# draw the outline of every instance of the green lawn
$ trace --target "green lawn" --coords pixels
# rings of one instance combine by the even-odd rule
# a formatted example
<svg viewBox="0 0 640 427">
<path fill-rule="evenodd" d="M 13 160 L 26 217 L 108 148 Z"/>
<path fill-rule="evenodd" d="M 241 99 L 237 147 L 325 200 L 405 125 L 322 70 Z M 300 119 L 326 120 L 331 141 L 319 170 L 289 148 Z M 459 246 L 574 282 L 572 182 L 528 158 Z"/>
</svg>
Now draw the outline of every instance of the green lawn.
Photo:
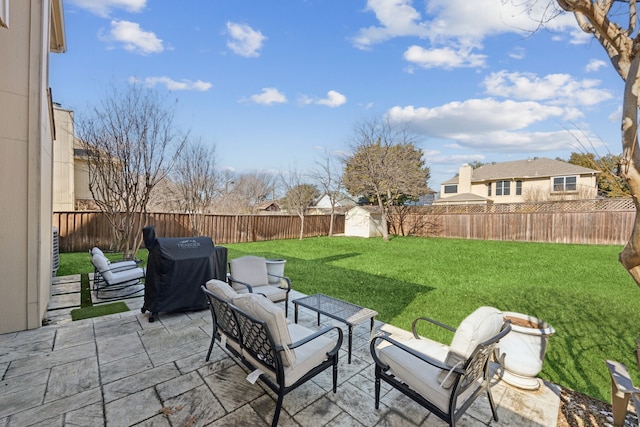
<svg viewBox="0 0 640 427">
<path fill-rule="evenodd" d="M 505 311 L 516 311 L 539 317 L 552 325 L 557 332 L 551 338 L 541 377 L 605 401 L 609 400 L 610 382 L 604 360 L 609 358 L 624 362 L 635 374 L 635 348 L 640 329 L 640 290 L 617 260 L 620 246 L 575 245 L 395 237 L 390 240 L 338 237 L 330 238 L 323 237 L 300 240 L 285 240 L 227 245 L 230 259 L 247 254 L 287 259 L 285 274 L 290 277 L 294 288 L 306 294 L 320 292 L 377 310 L 380 320 L 408 330 L 414 317 L 427 316 L 455 326 L 468 314 L 481 305 L 493 306 Z M 65 270 L 66 258 L 73 259 L 78 254 L 62 254 L 60 276 Z M 450 340 L 450 336 L 434 336 L 430 331 L 429 336 L 444 341 Z M 90 267 L 88 255 L 82 254 L 86 264 Z M 145 250 L 138 254 L 145 257 Z"/>
</svg>

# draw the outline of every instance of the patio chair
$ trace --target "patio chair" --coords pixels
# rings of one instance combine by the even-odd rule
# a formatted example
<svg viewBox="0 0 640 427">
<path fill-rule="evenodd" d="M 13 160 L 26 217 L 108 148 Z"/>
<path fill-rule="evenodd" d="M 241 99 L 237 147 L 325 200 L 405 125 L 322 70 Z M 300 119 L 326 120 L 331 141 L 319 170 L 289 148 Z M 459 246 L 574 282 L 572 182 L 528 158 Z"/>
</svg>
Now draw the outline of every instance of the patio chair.
<svg viewBox="0 0 640 427">
<path fill-rule="evenodd" d="M 503 319 L 502 312 L 492 307 L 480 307 L 461 322 L 457 330 L 427 317 L 417 318 L 412 325 L 413 338 L 400 341 L 389 336 L 376 336 L 371 340 L 370 351 L 375 363 L 375 408 L 379 409 L 381 379 L 430 411 L 453 427 L 457 421 L 479 395 L 486 391 L 494 420 L 499 421 L 490 388 L 489 359 L 497 342 L 511 330 L 510 322 Z M 455 333 L 450 346 L 419 336 L 416 327 L 419 321 L 425 321 Z"/>
<path fill-rule="evenodd" d="M 94 290 L 96 293 L 96 298 L 100 298 L 99 291 L 108 292 L 112 292 L 121 291 L 126 288 L 141 284 L 141 280 L 145 275 L 144 269 L 136 266 L 126 265 L 118 266 L 119 263 L 110 264 L 107 258 L 97 252 L 92 258 L 92 263 L 94 267 Z M 124 297 L 129 296 L 141 291 L 144 288 L 133 289 L 130 293 L 118 294 L 117 297 Z"/>
<path fill-rule="evenodd" d="M 612 360 L 606 360 L 605 362 L 609 371 L 611 379 L 611 392 L 613 423 L 614 426 L 624 426 L 627 413 L 629 401 L 631 400 L 636 411 L 636 415 L 640 416 L 640 389 L 635 387 L 626 366 L 622 363 Z"/>
<path fill-rule="evenodd" d="M 208 361 L 215 340 L 236 354 L 251 371 L 247 379 L 253 382 L 259 378 L 278 396 L 271 427 L 277 426 L 283 403 L 284 396 L 328 368 L 332 366 L 333 392 L 337 392 L 337 374 L 338 354 L 343 338 L 342 329 L 336 326 L 328 327 L 315 332 L 301 325 L 287 323 L 283 309 L 262 295 L 249 293 L 232 295 L 236 292 L 223 282 L 211 280 L 201 287 L 210 302 L 214 332 L 207 357 Z"/>
<path fill-rule="evenodd" d="M 288 299 L 291 288 L 291 282 L 288 277 L 269 274 L 267 270 L 267 263 L 265 257 L 260 257 L 248 255 L 234 259 L 229 262 L 229 284 L 239 293 L 256 293 L 264 295 L 273 302 L 285 301 L 285 317 L 288 317 Z M 269 282 L 269 277 L 273 277 L 278 279 L 278 283 L 273 284 Z"/>
<path fill-rule="evenodd" d="M 112 270 L 114 269 L 123 270 L 130 268 L 135 268 L 140 266 L 141 260 L 130 260 L 112 261 L 107 258 L 108 268 Z M 97 254 L 101 256 L 106 258 L 103 251 L 97 247 L 93 247 L 89 252 L 92 258 Z M 97 269 L 93 272 L 96 273 Z"/>
</svg>

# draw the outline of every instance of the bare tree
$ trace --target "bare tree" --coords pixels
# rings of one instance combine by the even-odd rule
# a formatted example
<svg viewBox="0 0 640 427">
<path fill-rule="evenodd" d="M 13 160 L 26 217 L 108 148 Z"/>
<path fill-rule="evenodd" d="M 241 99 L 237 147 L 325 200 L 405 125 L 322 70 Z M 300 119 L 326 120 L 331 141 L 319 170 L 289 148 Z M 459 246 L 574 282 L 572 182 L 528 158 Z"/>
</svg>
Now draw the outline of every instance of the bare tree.
<svg viewBox="0 0 640 427">
<path fill-rule="evenodd" d="M 146 213 L 151 191 L 167 174 L 171 168 L 173 160 L 184 144 L 187 136 L 178 131 L 173 122 L 173 111 L 161 100 L 156 92 L 133 84 L 124 89 L 112 88 L 96 107 L 91 108 L 85 117 L 79 121 L 78 133 L 87 161 L 90 191 L 95 202 L 108 219 L 113 229 L 117 249 L 123 252 L 125 258 L 132 258 L 142 242 L 141 226 Z"/>
<path fill-rule="evenodd" d="M 356 126 L 356 132 L 352 147 L 354 154 L 346 159 L 343 177 L 344 185 L 351 195 L 363 195 L 372 203 L 377 203 L 381 214 L 383 239 L 388 241 L 388 223 L 391 206 L 404 204 L 407 200 L 415 200 L 428 192 L 427 181 L 431 172 L 422 159 L 422 151 L 416 147 L 417 138 L 403 127 L 399 128 L 394 126 L 386 119 L 380 120 L 374 119 Z"/>
<path fill-rule="evenodd" d="M 294 169 L 292 169 L 281 175 L 281 182 L 286 192 L 283 200 L 283 204 L 286 210 L 299 216 L 300 220 L 300 230 L 299 239 L 302 240 L 304 236 L 304 223 L 305 215 L 309 207 L 318 194 L 316 187 L 310 184 L 304 183 L 304 179 L 301 173 Z"/>
<path fill-rule="evenodd" d="M 188 213 L 192 230 L 194 236 L 201 235 L 203 231 L 204 215 L 209 212 L 214 199 L 220 192 L 220 183 L 221 179 L 216 171 L 215 152 L 215 146 L 208 146 L 199 141 L 187 143 L 179 156 L 172 175 L 176 187 L 179 193 L 178 199 L 180 211 Z"/>
<path fill-rule="evenodd" d="M 266 200 L 273 199 L 275 188 L 276 177 L 270 173 L 260 172 L 241 174 L 237 175 L 228 170 L 222 171 L 221 182 L 221 191 L 215 202 L 215 212 L 225 214 L 246 214 L 253 213 L 258 205 Z"/>
<path fill-rule="evenodd" d="M 546 20 L 554 17 L 563 10 L 574 14 L 578 24 L 583 31 L 592 34 L 605 50 L 613 66 L 621 77 L 625 84 L 622 106 L 622 118 L 621 122 L 623 151 L 620 160 L 619 172 L 629 187 L 636 207 L 636 216 L 632 233 L 625 247 L 619 256 L 619 260 L 640 287 L 640 218 L 637 213 L 640 208 L 640 150 L 638 144 L 638 121 L 640 70 L 640 34 L 638 30 L 637 0 L 551 0 L 545 0 L 548 5 Z M 562 10 L 553 10 L 553 4 L 557 4 Z M 527 0 L 531 5 L 540 0 Z"/>
<path fill-rule="evenodd" d="M 319 186 L 322 193 L 326 195 L 330 203 L 330 222 L 328 236 L 332 237 L 335 215 L 335 209 L 338 201 L 342 196 L 342 191 L 344 187 L 342 179 L 342 175 L 341 164 L 336 157 L 327 151 L 325 151 L 321 159 L 316 162 L 316 167 L 311 173 L 311 177 Z"/>
</svg>

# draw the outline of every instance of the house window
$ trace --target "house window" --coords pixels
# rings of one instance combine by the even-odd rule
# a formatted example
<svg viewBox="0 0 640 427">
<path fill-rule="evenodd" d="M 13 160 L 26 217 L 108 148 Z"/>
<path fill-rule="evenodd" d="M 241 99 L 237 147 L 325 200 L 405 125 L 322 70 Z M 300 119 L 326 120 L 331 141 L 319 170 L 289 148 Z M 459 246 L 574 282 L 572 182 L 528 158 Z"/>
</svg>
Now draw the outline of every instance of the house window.
<svg viewBox="0 0 640 427">
<path fill-rule="evenodd" d="M 496 196 L 506 196 L 510 195 L 510 181 L 497 181 L 496 184 Z"/>
<path fill-rule="evenodd" d="M 553 192 L 568 192 L 577 190 L 577 176 L 567 176 L 563 177 L 553 177 Z"/>
<path fill-rule="evenodd" d="M 444 188 L 444 193 L 447 194 L 453 194 L 457 193 L 457 185 L 445 185 Z"/>
<path fill-rule="evenodd" d="M 522 195 L 522 180 L 517 180 L 516 183 L 516 195 Z"/>
<path fill-rule="evenodd" d="M 493 184 L 489 183 L 485 185 L 487 185 L 487 196 L 492 196 L 492 185 Z"/>
</svg>

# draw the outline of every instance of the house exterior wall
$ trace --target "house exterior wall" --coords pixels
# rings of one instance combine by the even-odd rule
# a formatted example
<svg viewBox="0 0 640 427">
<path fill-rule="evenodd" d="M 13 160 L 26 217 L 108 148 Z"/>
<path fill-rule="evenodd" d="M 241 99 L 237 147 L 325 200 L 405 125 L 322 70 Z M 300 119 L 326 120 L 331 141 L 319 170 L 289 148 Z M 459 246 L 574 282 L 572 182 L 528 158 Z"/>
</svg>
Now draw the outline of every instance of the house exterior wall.
<svg viewBox="0 0 640 427">
<path fill-rule="evenodd" d="M 472 194 L 483 197 L 496 204 L 509 203 L 520 203 L 530 201 L 580 200 L 596 198 L 598 193 L 596 174 L 589 174 L 581 175 L 569 174 L 565 176 L 577 176 L 576 191 L 557 192 L 553 191 L 553 179 L 563 175 L 505 179 L 486 181 L 479 181 L 471 182 L 472 170 L 470 166 L 465 165 L 460 168 L 457 184 L 445 183 L 441 184 L 440 200 L 444 201 L 448 198 L 463 194 Z M 509 195 L 499 194 L 496 187 L 498 181 L 509 181 Z M 457 192 L 445 191 L 446 187 L 457 186 Z M 517 194 L 517 181 L 521 181 L 521 194 Z M 489 184 L 492 188 L 489 193 Z M 462 203 L 471 203 L 467 201 Z"/>
<path fill-rule="evenodd" d="M 54 107 L 55 137 L 54 146 L 53 205 L 54 212 L 74 210 L 75 206 L 74 175 L 74 146 L 73 123 L 73 112 L 58 107 Z"/>
<path fill-rule="evenodd" d="M 0 27 L 0 146 L 0 214 L 2 218 L 0 225 L 0 269 L 2 276 L 0 283 L 0 333 L 39 328 L 49 300 L 52 270 L 52 183 L 53 173 L 52 120 L 48 95 L 49 26 L 52 2 L 39 0 L 9 0 L 9 28 Z"/>
</svg>

